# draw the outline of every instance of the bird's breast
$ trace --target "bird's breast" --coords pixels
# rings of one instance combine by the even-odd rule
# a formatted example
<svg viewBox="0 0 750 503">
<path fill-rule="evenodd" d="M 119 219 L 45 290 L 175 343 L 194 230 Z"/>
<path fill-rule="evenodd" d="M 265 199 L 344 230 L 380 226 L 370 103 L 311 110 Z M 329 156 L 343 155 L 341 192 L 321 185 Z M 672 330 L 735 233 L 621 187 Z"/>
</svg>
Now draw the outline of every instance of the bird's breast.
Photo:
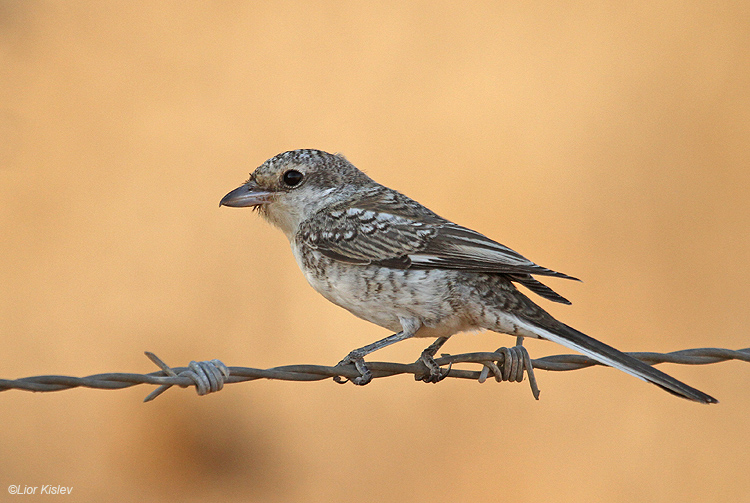
<svg viewBox="0 0 750 503">
<path fill-rule="evenodd" d="M 416 335 L 434 337 L 451 335 L 459 331 L 473 328 L 463 315 L 461 304 L 455 297 L 453 271 L 396 269 L 374 265 L 350 264 L 334 260 L 309 247 L 292 242 L 292 248 L 296 261 L 311 286 L 328 300 L 361 318 L 396 332 L 401 330 L 400 319 L 417 318 L 424 327 Z"/>
</svg>

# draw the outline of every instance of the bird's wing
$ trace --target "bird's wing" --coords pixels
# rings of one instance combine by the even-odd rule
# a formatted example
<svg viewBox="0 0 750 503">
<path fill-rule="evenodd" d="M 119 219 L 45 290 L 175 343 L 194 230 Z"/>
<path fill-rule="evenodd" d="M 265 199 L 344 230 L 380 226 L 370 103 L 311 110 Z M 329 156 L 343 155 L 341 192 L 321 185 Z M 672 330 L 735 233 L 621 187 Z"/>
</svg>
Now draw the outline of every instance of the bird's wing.
<svg viewBox="0 0 750 503">
<path fill-rule="evenodd" d="M 445 220 L 418 203 L 395 191 L 381 190 L 327 208 L 301 224 L 296 239 L 334 260 L 356 264 L 376 264 L 394 268 L 433 269 L 452 269 L 483 273 L 512 275 L 512 280 L 536 287 L 531 289 L 552 300 L 565 301 L 532 278 L 531 274 L 577 279 L 537 265 L 511 249 L 490 239 L 479 233 Z"/>
</svg>

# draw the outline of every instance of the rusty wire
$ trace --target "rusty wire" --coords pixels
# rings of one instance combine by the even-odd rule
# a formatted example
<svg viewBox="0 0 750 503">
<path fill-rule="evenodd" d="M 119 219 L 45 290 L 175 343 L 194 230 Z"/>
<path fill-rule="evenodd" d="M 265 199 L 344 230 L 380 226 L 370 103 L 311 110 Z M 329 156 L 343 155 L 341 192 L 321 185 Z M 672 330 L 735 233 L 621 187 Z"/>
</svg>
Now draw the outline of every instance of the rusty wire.
<svg viewBox="0 0 750 503">
<path fill-rule="evenodd" d="M 187 367 L 171 368 L 151 353 L 146 352 L 147 356 L 163 370 L 147 374 L 127 373 L 106 373 L 80 377 L 49 375 L 22 378 L 14 380 L 0 379 L 0 392 L 14 389 L 37 392 L 60 391 L 78 387 L 101 389 L 121 389 L 143 384 L 159 385 L 144 401 L 151 401 L 172 386 L 188 387 L 193 385 L 201 395 L 222 389 L 223 385 L 261 379 L 270 379 L 292 381 L 317 381 L 339 376 L 350 379 L 359 375 L 353 364 L 340 366 L 304 365 L 290 365 L 265 369 L 242 367 L 227 367 L 217 360 L 206 362 L 193 362 Z M 468 353 L 455 355 L 444 355 L 434 360 L 438 365 L 450 367 L 445 377 L 483 381 L 490 370 L 497 380 L 521 381 L 514 368 L 515 378 L 502 370 L 506 363 L 506 356 L 513 352 L 501 347 L 497 352 Z M 731 360 L 750 362 L 750 348 L 735 350 L 715 348 L 698 348 L 667 353 L 633 352 L 628 354 L 648 364 L 671 363 L 694 365 L 710 364 Z M 535 370 L 560 371 L 574 370 L 601 364 L 583 355 L 565 354 L 530 360 Z M 374 379 L 401 374 L 413 374 L 417 380 L 426 374 L 427 367 L 418 361 L 408 364 L 385 362 L 367 362 Z M 482 370 L 457 369 L 452 365 L 470 363 L 482 365 Z M 534 394 L 538 399 L 538 389 Z M 532 378 L 532 391 L 535 389 Z"/>
</svg>

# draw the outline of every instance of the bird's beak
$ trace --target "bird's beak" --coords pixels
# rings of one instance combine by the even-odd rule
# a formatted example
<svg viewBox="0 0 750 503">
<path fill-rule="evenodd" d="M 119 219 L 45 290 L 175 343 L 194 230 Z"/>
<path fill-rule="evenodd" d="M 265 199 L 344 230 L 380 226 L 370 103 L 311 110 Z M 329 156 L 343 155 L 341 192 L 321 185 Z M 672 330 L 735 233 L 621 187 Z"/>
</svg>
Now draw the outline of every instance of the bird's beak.
<svg viewBox="0 0 750 503">
<path fill-rule="evenodd" d="M 245 184 L 230 192 L 223 197 L 220 202 L 220 206 L 239 207 L 254 207 L 271 202 L 273 197 L 274 193 L 266 190 L 260 189 L 255 182 L 251 180 Z"/>
</svg>

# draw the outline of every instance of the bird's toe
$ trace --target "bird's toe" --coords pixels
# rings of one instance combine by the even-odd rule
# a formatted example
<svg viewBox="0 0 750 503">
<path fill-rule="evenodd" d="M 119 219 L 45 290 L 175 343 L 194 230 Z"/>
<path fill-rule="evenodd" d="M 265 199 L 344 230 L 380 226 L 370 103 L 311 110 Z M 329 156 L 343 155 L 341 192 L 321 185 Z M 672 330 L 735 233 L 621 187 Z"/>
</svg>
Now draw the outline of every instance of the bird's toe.
<svg viewBox="0 0 750 503">
<path fill-rule="evenodd" d="M 344 359 L 339 362 L 336 366 L 345 366 L 353 363 L 360 375 L 351 379 L 340 376 L 335 376 L 334 381 L 340 384 L 342 384 L 349 380 L 356 385 L 362 386 L 368 384 L 373 378 L 372 374 L 367 367 L 363 357 L 356 349 L 347 355 Z"/>
<path fill-rule="evenodd" d="M 415 380 L 420 380 L 427 383 L 436 383 L 441 381 L 447 377 L 450 370 L 450 366 L 444 370 L 436 363 L 432 355 L 426 350 L 421 355 L 418 361 L 422 363 L 426 368 L 427 372 L 415 375 Z"/>
</svg>

